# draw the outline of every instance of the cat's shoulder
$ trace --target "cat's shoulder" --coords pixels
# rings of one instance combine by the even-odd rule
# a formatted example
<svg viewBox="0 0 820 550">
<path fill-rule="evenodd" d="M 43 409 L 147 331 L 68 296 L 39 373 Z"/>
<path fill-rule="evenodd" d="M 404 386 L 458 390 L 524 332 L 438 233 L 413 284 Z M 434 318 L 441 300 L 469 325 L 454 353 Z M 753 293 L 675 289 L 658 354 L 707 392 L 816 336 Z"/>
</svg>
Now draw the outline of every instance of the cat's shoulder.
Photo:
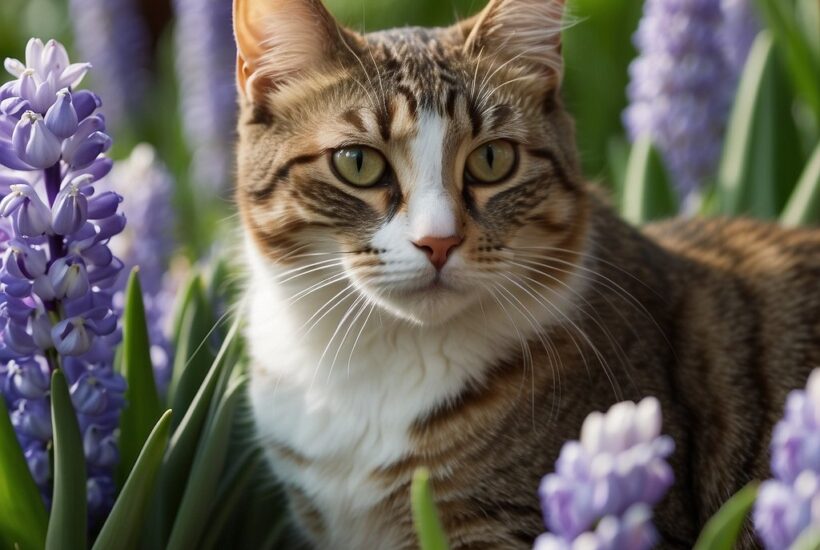
<svg viewBox="0 0 820 550">
<path fill-rule="evenodd" d="M 820 228 L 787 228 L 775 223 L 742 218 L 713 218 L 692 217 L 672 219 L 650 224 L 642 228 L 643 232 L 668 251 L 698 263 L 724 270 L 753 272 L 763 270 L 783 270 L 797 268 L 810 269 L 816 273 L 820 283 L 820 229 Z"/>
</svg>

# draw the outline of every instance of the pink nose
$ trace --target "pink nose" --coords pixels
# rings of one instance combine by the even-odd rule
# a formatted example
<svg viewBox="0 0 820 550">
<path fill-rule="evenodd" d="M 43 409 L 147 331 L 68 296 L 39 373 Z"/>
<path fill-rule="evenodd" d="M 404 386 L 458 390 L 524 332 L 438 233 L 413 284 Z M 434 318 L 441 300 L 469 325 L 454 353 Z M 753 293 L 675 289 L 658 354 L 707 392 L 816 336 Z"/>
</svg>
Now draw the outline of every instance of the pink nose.
<svg viewBox="0 0 820 550">
<path fill-rule="evenodd" d="M 424 237 L 412 243 L 418 248 L 425 252 L 428 258 L 435 268 L 440 271 L 446 263 L 449 256 L 453 249 L 460 245 L 463 240 L 461 236 L 439 237 L 429 237 Z"/>
</svg>

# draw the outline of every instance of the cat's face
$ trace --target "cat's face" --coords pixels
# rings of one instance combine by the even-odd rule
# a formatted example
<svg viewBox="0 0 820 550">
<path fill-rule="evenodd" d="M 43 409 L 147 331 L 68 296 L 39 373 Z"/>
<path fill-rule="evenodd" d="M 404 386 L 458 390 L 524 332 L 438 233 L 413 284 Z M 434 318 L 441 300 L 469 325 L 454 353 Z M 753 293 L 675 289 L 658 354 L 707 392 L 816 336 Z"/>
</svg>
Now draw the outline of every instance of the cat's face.
<svg viewBox="0 0 820 550">
<path fill-rule="evenodd" d="M 482 300 L 514 306 L 522 292 L 543 294 L 543 289 L 559 287 L 582 246 L 586 212 L 585 196 L 578 181 L 571 126 L 556 97 L 561 72 L 559 42 L 561 3 L 556 0 L 508 0 L 491 2 L 481 15 L 448 29 L 403 29 L 360 36 L 339 27 L 317 0 L 236 0 L 235 23 L 240 54 L 238 70 L 243 99 L 240 126 L 238 200 L 252 248 L 269 262 L 281 281 L 303 287 L 339 283 L 399 317 L 425 324 L 440 323 Z M 550 250 L 550 266 L 541 263 L 545 250 Z"/>
</svg>

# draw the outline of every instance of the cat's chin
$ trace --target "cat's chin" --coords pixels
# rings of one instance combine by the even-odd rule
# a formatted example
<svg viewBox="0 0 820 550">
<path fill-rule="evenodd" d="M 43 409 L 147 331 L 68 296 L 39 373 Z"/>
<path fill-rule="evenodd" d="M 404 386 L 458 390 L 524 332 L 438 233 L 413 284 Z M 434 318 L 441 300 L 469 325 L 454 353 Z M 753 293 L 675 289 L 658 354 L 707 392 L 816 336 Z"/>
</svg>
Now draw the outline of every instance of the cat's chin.
<svg viewBox="0 0 820 550">
<path fill-rule="evenodd" d="M 444 324 L 468 309 L 477 299 L 458 291 L 448 289 L 437 288 L 428 290 L 424 290 L 401 294 L 393 294 L 389 296 L 373 296 L 372 298 L 383 310 L 400 319 L 421 326 L 434 326 Z"/>
</svg>

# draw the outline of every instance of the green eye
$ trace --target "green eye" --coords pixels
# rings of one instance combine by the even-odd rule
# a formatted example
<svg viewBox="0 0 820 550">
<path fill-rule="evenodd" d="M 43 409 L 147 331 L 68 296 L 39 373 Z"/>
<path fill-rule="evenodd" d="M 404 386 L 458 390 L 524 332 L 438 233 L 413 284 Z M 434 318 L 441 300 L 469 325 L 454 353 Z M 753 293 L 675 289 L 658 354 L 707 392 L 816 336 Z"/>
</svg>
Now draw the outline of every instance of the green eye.
<svg viewBox="0 0 820 550">
<path fill-rule="evenodd" d="M 497 183 L 510 175 L 516 165 L 516 151 L 514 146 L 506 140 L 496 140 L 484 144 L 475 149 L 467 158 L 466 167 L 470 176 L 481 183 Z"/>
<path fill-rule="evenodd" d="M 359 187 L 370 187 L 380 182 L 385 172 L 387 165 L 383 156 L 377 151 L 371 148 L 363 146 L 354 146 L 336 150 L 332 156 L 332 163 L 338 175 L 348 184 Z"/>
</svg>

